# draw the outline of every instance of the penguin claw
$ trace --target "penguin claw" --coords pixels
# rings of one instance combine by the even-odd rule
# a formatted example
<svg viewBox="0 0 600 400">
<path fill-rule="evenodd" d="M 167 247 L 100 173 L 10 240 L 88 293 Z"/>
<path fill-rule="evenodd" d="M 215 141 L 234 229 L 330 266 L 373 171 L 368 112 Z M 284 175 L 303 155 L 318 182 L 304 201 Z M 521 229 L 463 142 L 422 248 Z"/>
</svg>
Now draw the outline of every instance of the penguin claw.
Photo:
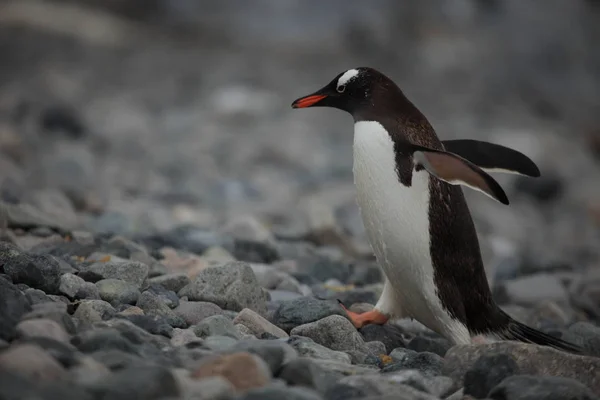
<svg viewBox="0 0 600 400">
<path fill-rule="evenodd" d="M 389 317 L 382 313 L 376 310 L 372 310 L 361 314 L 348 310 L 338 298 L 338 302 L 342 308 L 346 313 L 348 317 L 357 330 L 369 324 L 384 325 L 389 319 Z"/>
</svg>

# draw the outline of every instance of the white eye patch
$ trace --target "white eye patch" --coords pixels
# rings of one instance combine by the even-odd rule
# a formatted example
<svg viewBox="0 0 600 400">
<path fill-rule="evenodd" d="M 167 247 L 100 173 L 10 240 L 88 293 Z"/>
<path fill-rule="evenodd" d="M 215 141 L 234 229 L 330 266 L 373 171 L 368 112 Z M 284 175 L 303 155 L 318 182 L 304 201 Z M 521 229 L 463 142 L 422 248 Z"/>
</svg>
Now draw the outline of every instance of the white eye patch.
<svg viewBox="0 0 600 400">
<path fill-rule="evenodd" d="M 338 79 L 337 85 L 338 89 L 340 87 L 344 87 L 347 83 L 358 76 L 359 72 L 359 70 L 355 69 L 351 69 L 347 71 Z"/>
</svg>

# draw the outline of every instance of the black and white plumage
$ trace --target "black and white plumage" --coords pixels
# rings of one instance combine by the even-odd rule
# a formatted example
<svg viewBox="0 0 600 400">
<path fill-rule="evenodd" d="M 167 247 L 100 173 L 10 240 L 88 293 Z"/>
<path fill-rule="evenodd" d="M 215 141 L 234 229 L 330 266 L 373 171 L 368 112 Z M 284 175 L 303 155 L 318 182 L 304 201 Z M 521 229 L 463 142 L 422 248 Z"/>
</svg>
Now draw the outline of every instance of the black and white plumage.
<svg viewBox="0 0 600 400">
<path fill-rule="evenodd" d="M 516 151 L 499 145 L 471 140 L 440 141 L 426 118 L 390 79 L 372 68 L 355 68 L 340 74 L 319 91 L 299 99 L 291 105 L 295 108 L 318 107 L 334 107 L 350 113 L 354 119 L 353 172 L 361 215 L 370 243 L 385 276 L 384 290 L 373 311 L 362 314 L 348 313 L 357 328 L 368 323 L 384 323 L 389 318 L 412 317 L 456 344 L 470 343 L 473 336 L 482 335 L 494 338 L 532 342 L 578 353 L 578 347 L 529 327 L 511 318 L 494 303 L 485 274 L 475 228 L 460 185 L 475 189 L 504 204 L 508 204 L 508 199 L 502 188 L 487 172 L 507 172 L 539 177 L 539 169 L 528 157 Z"/>
</svg>

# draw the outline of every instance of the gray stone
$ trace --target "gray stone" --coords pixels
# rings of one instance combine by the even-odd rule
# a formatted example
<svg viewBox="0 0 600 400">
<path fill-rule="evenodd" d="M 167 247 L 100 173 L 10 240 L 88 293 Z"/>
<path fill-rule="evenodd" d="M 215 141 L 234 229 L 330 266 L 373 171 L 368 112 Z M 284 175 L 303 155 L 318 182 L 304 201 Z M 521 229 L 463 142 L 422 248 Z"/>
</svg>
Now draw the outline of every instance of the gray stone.
<svg viewBox="0 0 600 400">
<path fill-rule="evenodd" d="M 71 273 L 64 273 L 60 278 L 59 293 L 63 294 L 70 298 L 74 299 L 78 293 L 82 290 L 84 285 L 87 284 L 85 280 Z"/>
<path fill-rule="evenodd" d="M 540 376 L 520 375 L 515 375 L 507 378 L 491 390 L 487 397 L 494 400 L 561 400 L 565 399 L 580 400 L 597 400 L 600 398 L 595 395 L 593 391 L 577 380 L 569 378 Z"/>
<path fill-rule="evenodd" d="M 41 337 L 50 338 L 62 343 L 69 343 L 70 337 L 63 327 L 62 325 L 50 319 L 28 319 L 20 322 L 16 328 L 18 336 L 24 338 Z"/>
<path fill-rule="evenodd" d="M 110 278 L 101 280 L 95 283 L 96 286 L 101 299 L 110 303 L 111 305 L 116 306 L 120 304 L 136 304 L 140 295 L 140 292 L 136 286 L 123 280 Z"/>
<path fill-rule="evenodd" d="M 385 379 L 396 383 L 400 383 L 411 387 L 425 393 L 428 393 L 434 396 L 443 398 L 449 394 L 450 394 L 453 387 L 453 381 L 451 378 L 442 376 L 428 377 L 416 370 L 409 369 L 385 374 L 384 373 Z"/>
<path fill-rule="evenodd" d="M 323 394 L 340 379 L 345 375 L 343 373 L 327 369 L 308 358 L 301 357 L 292 360 L 284 364 L 281 368 L 277 376 L 291 386 L 301 386 L 311 388 L 322 394 Z"/>
<path fill-rule="evenodd" d="M 384 375 L 371 374 L 360 376 L 349 376 L 341 379 L 326 392 L 325 397 L 329 400 L 352 400 L 365 399 L 377 396 L 383 396 L 393 394 L 395 399 L 402 400 L 433 400 L 439 398 L 421 391 L 410 386 L 394 380 L 393 377 L 388 377 Z"/>
<path fill-rule="evenodd" d="M 217 352 L 221 352 L 233 349 L 238 340 L 228 336 L 212 335 L 214 336 L 209 336 L 204 339 L 203 343 L 203 347 L 211 350 Z"/>
<path fill-rule="evenodd" d="M 15 286 L 11 283 L 4 279 L 0 278 L 0 339 L 5 340 L 12 340 L 16 334 L 15 326 L 22 316 L 31 310 L 31 306 L 25 295 Z M 0 252 L 2 251 L 0 247 Z"/>
<path fill-rule="evenodd" d="M 307 388 L 286 387 L 272 385 L 261 388 L 251 389 L 238 398 L 240 400 L 278 400 L 282 399 L 289 400 L 323 400 L 323 398 L 317 393 Z"/>
<path fill-rule="evenodd" d="M 162 366 L 140 366 L 142 365 L 123 369 L 114 373 L 91 388 L 97 398 L 117 400 L 138 399 L 158 400 L 165 398 L 177 398 L 180 394 L 180 389 L 176 379 L 169 369 Z"/>
<path fill-rule="evenodd" d="M 149 285 L 156 284 L 163 286 L 165 289 L 170 290 L 175 292 L 179 292 L 182 288 L 191 283 L 190 278 L 186 274 L 182 273 L 172 273 L 154 277 L 148 280 Z"/>
<path fill-rule="evenodd" d="M 300 356 L 309 357 L 313 359 L 329 360 L 349 364 L 351 363 L 351 356 L 341 351 L 335 351 L 330 349 L 315 342 L 309 338 L 297 336 L 292 336 L 288 339 L 287 343 L 295 349 Z"/>
<path fill-rule="evenodd" d="M 544 346 L 507 341 L 497 343 L 474 345 L 458 345 L 451 348 L 446 355 L 442 374 L 453 378 L 457 385 L 463 385 L 463 377 L 466 373 L 482 355 L 506 354 L 512 357 L 515 361 L 521 374 L 555 376 L 575 379 L 587 386 L 594 392 L 600 392 L 600 375 L 596 372 L 600 371 L 600 358 L 575 355 Z"/>
<path fill-rule="evenodd" d="M 365 345 L 368 352 L 376 356 L 384 355 L 388 354 L 385 346 L 382 342 L 378 341 L 372 341 L 370 342 L 366 342 Z"/>
<path fill-rule="evenodd" d="M 200 271 L 195 280 L 191 283 L 180 290 L 179 297 L 187 296 L 189 300 L 198 301 L 206 301 L 214 303 L 224 309 L 236 311 L 240 311 L 245 308 L 249 308 L 257 312 L 263 316 L 266 312 L 266 307 L 267 293 L 259 286 L 255 276 L 250 267 L 247 263 L 239 262 L 232 262 L 216 267 L 210 267 Z"/>
<path fill-rule="evenodd" d="M 398 326 L 389 323 L 384 325 L 379 325 L 371 324 L 365 326 L 359 330 L 365 341 L 379 341 L 385 344 L 386 350 L 386 355 L 396 348 L 401 347 L 405 347 L 405 339 L 404 341 L 405 332 Z"/>
<path fill-rule="evenodd" d="M 87 281 L 94 282 L 104 279 L 120 279 L 135 285 L 136 288 L 140 289 L 144 284 L 148 276 L 148 266 L 139 262 L 125 261 L 110 261 L 106 262 L 96 262 L 90 265 L 80 267 L 79 276 Z"/>
<path fill-rule="evenodd" d="M 244 351 L 259 356 L 262 360 L 266 362 L 274 376 L 279 372 L 283 364 L 290 362 L 298 357 L 297 352 L 289 345 L 283 342 L 276 340 L 244 340 L 236 343 L 232 350 L 235 351 Z"/>
<path fill-rule="evenodd" d="M 287 332 L 298 326 L 317 321 L 332 315 L 339 315 L 344 317 L 347 315 L 336 300 L 320 300 L 310 297 L 303 297 L 294 300 L 286 301 L 281 303 L 273 315 L 271 319 L 274 324 Z"/>
<path fill-rule="evenodd" d="M 408 342 L 405 348 L 419 352 L 427 352 L 434 353 L 442 357 L 444 357 L 447 351 L 451 347 L 451 343 L 447 339 L 441 338 L 436 338 L 422 335 L 418 335 Z"/>
<path fill-rule="evenodd" d="M 223 314 L 223 310 L 220 307 L 213 303 L 207 302 L 185 301 L 180 301 L 180 304 L 174 310 L 174 312 L 185 320 L 190 325 L 195 325 L 207 317 L 215 315 L 219 315 Z"/>
<path fill-rule="evenodd" d="M 235 389 L 229 381 L 223 377 L 219 376 L 209 377 L 201 379 L 192 379 L 186 376 L 185 378 L 180 378 L 179 382 L 182 394 L 180 398 L 187 400 L 232 400 L 235 396 Z"/>
<path fill-rule="evenodd" d="M 11 346 L 0 354 L 0 369 L 7 369 L 33 379 L 39 382 L 50 382 L 59 381 L 67 378 L 67 373 L 63 367 L 50 355 L 38 346 L 30 344 L 21 344 Z"/>
<path fill-rule="evenodd" d="M 102 300 L 82 300 L 79 305 L 73 316 L 79 320 L 82 324 L 91 324 L 112 318 L 116 313 L 116 311 L 109 303 Z"/>
<path fill-rule="evenodd" d="M 253 335 L 258 336 L 266 332 L 278 338 L 285 338 L 289 336 L 286 332 L 271 323 L 266 319 L 255 312 L 245 307 L 234 319 L 233 324 L 242 324 L 248 328 Z"/>
<path fill-rule="evenodd" d="M 163 287 L 160 285 L 152 284 L 145 290 L 152 293 L 158 297 L 165 305 L 172 309 L 176 308 L 180 304 L 179 298 L 176 293 Z"/>
<path fill-rule="evenodd" d="M 357 332 L 355 328 L 347 318 L 337 315 L 332 315 L 321 320 L 296 327 L 289 333 L 292 335 L 303 336 L 311 338 L 315 342 L 334 350 L 344 351 L 345 350 L 356 350 L 363 351 L 366 349 L 364 341 L 361 335 Z"/>
<path fill-rule="evenodd" d="M 79 357 L 77 364 L 69 369 L 69 375 L 75 384 L 86 386 L 90 386 L 98 383 L 109 376 L 111 372 L 106 366 L 88 356 Z"/>
<path fill-rule="evenodd" d="M 61 272 L 60 265 L 58 261 L 51 255 L 27 255 L 23 253 L 18 256 L 10 259 L 5 263 L 3 268 L 6 275 L 10 276 L 14 283 L 23 283 L 31 287 L 42 290 L 48 294 L 57 294 L 59 289 Z"/>
<path fill-rule="evenodd" d="M 196 325 L 191 327 L 197 336 L 203 338 L 214 335 L 227 336 L 236 339 L 240 339 L 240 336 L 231 320 L 225 316 L 221 315 L 215 315 L 206 318 Z"/>
<path fill-rule="evenodd" d="M 584 351 L 588 355 L 600 357 L 600 327 L 594 325 L 588 322 L 577 322 L 569 327 L 567 331 L 563 334 L 563 339 L 572 343 L 580 346 Z"/>
<path fill-rule="evenodd" d="M 145 291 L 140 296 L 137 302 L 137 306 L 143 310 L 148 315 L 158 316 L 164 318 L 167 323 L 176 328 L 187 328 L 188 325 L 183 318 L 178 315 L 162 301 L 162 299 L 155 294 L 149 291 Z"/>
<path fill-rule="evenodd" d="M 203 342 L 203 340 L 197 337 L 193 330 L 189 328 L 187 329 L 183 329 L 175 328 L 172 333 L 170 344 L 176 347 L 184 346 L 190 343 L 199 343 L 199 344 Z"/>
<path fill-rule="evenodd" d="M 382 372 L 391 372 L 409 369 L 414 369 L 426 376 L 435 376 L 440 375 L 444 364 L 444 360 L 436 354 L 427 352 L 419 353 L 403 348 L 398 348 L 391 352 L 390 355 L 394 362 L 382 369 Z"/>
<path fill-rule="evenodd" d="M 470 395 L 476 398 L 485 398 L 493 387 L 497 385 L 507 377 L 518 374 L 518 367 L 514 359 L 508 355 L 504 354 L 496 354 L 494 355 L 484 355 L 480 357 L 466 373 L 464 377 L 464 394 Z"/>
</svg>

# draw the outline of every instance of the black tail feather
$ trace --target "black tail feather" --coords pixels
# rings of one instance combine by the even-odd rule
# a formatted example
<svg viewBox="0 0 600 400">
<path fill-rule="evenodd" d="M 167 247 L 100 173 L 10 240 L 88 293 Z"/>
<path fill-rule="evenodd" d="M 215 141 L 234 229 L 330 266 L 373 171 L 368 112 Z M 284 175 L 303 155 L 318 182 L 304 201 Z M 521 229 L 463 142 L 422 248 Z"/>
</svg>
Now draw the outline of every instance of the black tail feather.
<svg viewBox="0 0 600 400">
<path fill-rule="evenodd" d="M 580 347 L 574 344 L 542 332 L 517 321 L 506 315 L 508 319 L 505 329 L 495 332 L 494 333 L 504 340 L 513 340 L 546 346 L 576 354 L 583 354 L 584 350 Z"/>
</svg>

